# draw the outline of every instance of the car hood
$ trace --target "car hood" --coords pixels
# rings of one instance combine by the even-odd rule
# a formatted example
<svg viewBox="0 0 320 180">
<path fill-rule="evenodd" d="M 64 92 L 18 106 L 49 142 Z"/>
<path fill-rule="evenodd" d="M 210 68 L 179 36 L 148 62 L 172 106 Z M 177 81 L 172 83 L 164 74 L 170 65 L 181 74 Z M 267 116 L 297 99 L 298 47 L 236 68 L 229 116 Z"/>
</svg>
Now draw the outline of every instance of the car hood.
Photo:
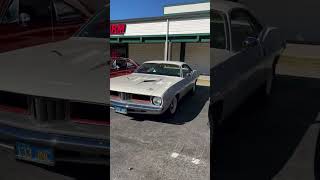
<svg viewBox="0 0 320 180">
<path fill-rule="evenodd" d="M 166 76 L 158 75 L 154 75 L 138 73 L 131 73 L 133 74 L 112 78 L 110 80 L 110 90 L 115 91 L 125 92 L 128 93 L 145 95 L 152 96 L 156 96 L 160 97 L 165 93 L 168 88 L 175 84 L 183 79 L 183 78 L 178 77 Z"/>
<path fill-rule="evenodd" d="M 64 99 L 97 103 L 106 104 L 109 74 L 109 70 L 106 63 L 109 57 L 109 43 L 107 39 L 73 37 L 68 40 L 31 47 L 8 52 L 0 54 L 0 90 L 31 95 Z"/>
</svg>

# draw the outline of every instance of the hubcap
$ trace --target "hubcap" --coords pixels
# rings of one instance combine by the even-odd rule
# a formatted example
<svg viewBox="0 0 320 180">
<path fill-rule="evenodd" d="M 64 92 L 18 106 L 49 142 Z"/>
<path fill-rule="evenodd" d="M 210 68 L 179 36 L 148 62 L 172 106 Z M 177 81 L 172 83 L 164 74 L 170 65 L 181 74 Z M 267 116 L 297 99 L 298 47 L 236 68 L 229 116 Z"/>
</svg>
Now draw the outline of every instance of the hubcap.
<svg viewBox="0 0 320 180">
<path fill-rule="evenodd" d="M 172 115 L 176 110 L 177 104 L 177 100 L 178 99 L 174 98 L 171 103 L 170 106 L 170 111 Z"/>
</svg>

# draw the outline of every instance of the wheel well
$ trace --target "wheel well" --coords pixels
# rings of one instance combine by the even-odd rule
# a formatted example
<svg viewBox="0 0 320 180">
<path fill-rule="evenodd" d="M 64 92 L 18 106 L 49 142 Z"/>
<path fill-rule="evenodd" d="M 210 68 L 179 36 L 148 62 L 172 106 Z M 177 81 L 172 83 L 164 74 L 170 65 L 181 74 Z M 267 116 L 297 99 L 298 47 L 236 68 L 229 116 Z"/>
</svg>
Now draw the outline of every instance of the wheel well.
<svg viewBox="0 0 320 180">
<path fill-rule="evenodd" d="M 178 102 L 179 100 L 180 94 L 178 94 L 175 96 L 177 99 Z"/>
</svg>

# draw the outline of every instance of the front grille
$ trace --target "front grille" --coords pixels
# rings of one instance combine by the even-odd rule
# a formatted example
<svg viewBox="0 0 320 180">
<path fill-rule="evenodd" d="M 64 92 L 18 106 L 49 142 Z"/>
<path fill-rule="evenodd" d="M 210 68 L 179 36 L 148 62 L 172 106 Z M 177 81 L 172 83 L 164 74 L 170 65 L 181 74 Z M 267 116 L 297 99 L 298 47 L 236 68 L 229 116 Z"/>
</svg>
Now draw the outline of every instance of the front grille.
<svg viewBox="0 0 320 180">
<path fill-rule="evenodd" d="M 119 96 L 119 92 L 115 91 L 110 91 L 110 95 L 113 96 L 119 97 L 117 96 Z"/>
<path fill-rule="evenodd" d="M 30 112 L 29 106 L 30 102 L 30 98 L 26 95 L 2 91 L 0 91 L 0 111 L 12 112 L 14 113 L 29 114 Z"/>
<path fill-rule="evenodd" d="M 110 109 L 105 105 L 100 105 L 88 103 L 74 102 L 71 101 L 52 98 L 40 97 L 33 96 L 8 92 L 0 91 L 0 112 L 7 112 L 11 113 L 27 115 L 29 117 L 26 119 L 32 119 L 39 122 L 39 123 L 43 122 L 66 121 L 71 121 L 88 124 L 103 125 L 109 125 L 110 122 L 109 117 L 109 113 Z"/>
<path fill-rule="evenodd" d="M 143 95 L 133 94 L 132 97 L 132 99 L 146 101 L 150 101 L 150 96 Z"/>
<path fill-rule="evenodd" d="M 72 121 L 85 124 L 105 125 L 109 125 L 110 121 L 109 118 L 109 114 L 110 108 L 109 108 L 105 105 L 101 105 L 85 103 L 75 102 L 70 102 L 70 117 Z"/>
<path fill-rule="evenodd" d="M 146 95 L 134 94 L 122 92 L 112 91 L 110 91 L 110 94 L 112 99 L 116 99 L 124 101 L 128 101 L 140 103 L 147 104 L 147 103 L 151 103 L 151 97 Z"/>
<path fill-rule="evenodd" d="M 120 95 L 120 99 L 123 100 L 131 100 L 132 98 L 132 94 L 128 93 L 121 92 Z"/>
</svg>

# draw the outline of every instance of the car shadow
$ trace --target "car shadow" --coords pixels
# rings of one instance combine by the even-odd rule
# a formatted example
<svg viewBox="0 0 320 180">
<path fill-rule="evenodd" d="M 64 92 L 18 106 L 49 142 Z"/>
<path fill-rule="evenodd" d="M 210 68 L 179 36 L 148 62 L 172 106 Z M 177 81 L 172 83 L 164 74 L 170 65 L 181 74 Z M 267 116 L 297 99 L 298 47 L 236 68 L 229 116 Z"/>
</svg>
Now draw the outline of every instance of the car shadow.
<svg viewBox="0 0 320 180">
<path fill-rule="evenodd" d="M 65 176 L 72 179 L 79 180 L 86 180 L 90 179 L 95 180 L 105 180 L 110 179 L 110 166 L 96 165 L 77 164 L 73 163 L 59 163 L 52 167 L 43 167 L 48 170 Z"/>
<path fill-rule="evenodd" d="M 184 97 L 179 103 L 178 109 L 175 116 L 172 118 L 167 118 L 163 116 L 157 115 L 148 115 L 134 114 L 130 115 L 131 119 L 131 120 L 142 121 L 153 121 L 178 125 L 182 125 L 195 119 L 200 113 L 203 110 L 207 112 L 208 107 L 207 109 L 205 106 L 209 99 L 209 93 L 210 87 L 208 86 L 202 86 L 198 85 L 197 88 L 196 93 L 193 95 L 189 94 Z"/>
<path fill-rule="evenodd" d="M 214 160 L 211 165 L 212 169 L 212 177 L 218 180 L 240 179 L 255 180 L 272 179 L 277 175 L 288 162 L 311 125 L 315 123 L 316 117 L 320 109 L 320 79 L 290 76 L 284 75 L 278 75 L 274 85 L 272 96 L 267 103 L 263 103 L 254 96 L 252 97 L 231 116 L 221 129 L 214 133 L 212 139 L 211 154 Z"/>
</svg>

